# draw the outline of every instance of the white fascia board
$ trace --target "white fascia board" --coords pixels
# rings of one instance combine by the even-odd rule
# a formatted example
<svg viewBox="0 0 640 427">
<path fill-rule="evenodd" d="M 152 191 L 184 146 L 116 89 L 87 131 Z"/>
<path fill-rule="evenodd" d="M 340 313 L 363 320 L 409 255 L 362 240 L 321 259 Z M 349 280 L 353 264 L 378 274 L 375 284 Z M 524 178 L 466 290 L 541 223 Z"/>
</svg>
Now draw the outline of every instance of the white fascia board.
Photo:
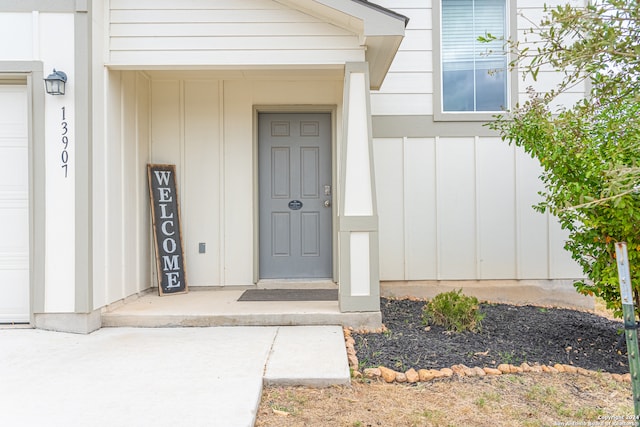
<svg viewBox="0 0 640 427">
<path fill-rule="evenodd" d="M 390 67 L 397 51 L 403 38 L 402 36 L 376 36 L 367 38 L 367 49 L 365 55 L 365 59 L 370 65 L 370 88 L 373 90 L 379 90 Z"/>
<path fill-rule="evenodd" d="M 408 19 L 402 15 L 363 0 L 353 0 L 349 1 L 339 0 L 313 0 L 316 2 L 356 18 L 364 23 L 364 36 L 403 36 Z"/>
<path fill-rule="evenodd" d="M 406 24 L 409 18 L 364 0 L 275 0 L 280 3 L 294 9 L 303 11 L 352 32 L 361 34 L 363 36 L 404 36 Z"/>
</svg>

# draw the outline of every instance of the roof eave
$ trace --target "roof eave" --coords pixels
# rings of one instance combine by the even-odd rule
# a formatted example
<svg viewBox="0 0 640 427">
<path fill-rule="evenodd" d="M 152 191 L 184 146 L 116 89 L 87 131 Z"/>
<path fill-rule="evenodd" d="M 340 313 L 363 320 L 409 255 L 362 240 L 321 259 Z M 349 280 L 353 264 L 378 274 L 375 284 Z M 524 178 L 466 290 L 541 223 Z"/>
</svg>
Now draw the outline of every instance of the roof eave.
<svg viewBox="0 0 640 427">
<path fill-rule="evenodd" d="M 358 33 L 366 50 L 365 59 L 369 64 L 371 89 L 376 90 L 380 88 L 395 56 L 405 33 L 405 28 L 409 20 L 407 17 L 368 1 L 364 0 L 307 0 L 303 1 L 277 0 L 295 8 L 300 8 L 324 17 L 334 24 Z M 338 12 L 348 19 L 340 20 L 334 12 Z M 362 25 L 354 25 L 353 22 L 360 22 Z"/>
</svg>

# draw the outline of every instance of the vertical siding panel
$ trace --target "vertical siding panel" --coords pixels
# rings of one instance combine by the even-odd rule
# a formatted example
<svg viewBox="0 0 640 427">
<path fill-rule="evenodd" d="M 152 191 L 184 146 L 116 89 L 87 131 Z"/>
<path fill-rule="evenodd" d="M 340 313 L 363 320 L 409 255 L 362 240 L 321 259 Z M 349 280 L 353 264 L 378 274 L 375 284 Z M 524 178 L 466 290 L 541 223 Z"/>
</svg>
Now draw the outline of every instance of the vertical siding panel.
<svg viewBox="0 0 640 427">
<path fill-rule="evenodd" d="M 243 81 L 225 82 L 224 95 L 224 148 L 225 192 L 223 196 L 225 207 L 225 246 L 224 250 L 225 264 L 225 284 L 250 284 L 253 280 L 252 258 L 253 254 L 253 165 L 251 160 L 253 156 L 253 137 L 252 128 L 253 118 L 251 106 L 253 102 L 252 95 L 253 86 Z"/>
<path fill-rule="evenodd" d="M 180 119 L 181 115 L 180 82 L 176 80 L 152 80 L 152 162 L 156 163 L 177 164 L 177 172 L 180 176 L 181 156 L 181 151 L 180 144 L 181 140 Z"/>
<path fill-rule="evenodd" d="M 468 279 L 476 277 L 476 244 L 475 169 L 474 138 L 441 138 L 436 141 L 437 147 L 437 199 L 439 228 L 438 247 L 439 279 L 445 280 Z"/>
<path fill-rule="evenodd" d="M 183 233 L 185 237 L 185 256 L 188 263 L 188 277 L 190 285 L 210 285 L 219 284 L 216 280 L 219 276 L 218 266 L 219 248 L 218 234 L 220 189 L 218 170 L 220 161 L 219 154 L 219 142 L 218 81 L 186 81 L 184 87 L 185 119 L 185 182 L 181 188 L 187 208 L 183 217 Z M 202 255 L 198 251 L 198 242 L 206 243 L 206 252 Z"/>
<path fill-rule="evenodd" d="M 108 233 L 106 216 L 107 208 L 107 189 L 108 175 L 107 150 L 110 128 L 106 127 L 110 117 L 113 90 L 111 86 L 111 71 L 103 70 L 105 101 L 101 108 L 100 112 L 93 110 L 97 117 L 103 117 L 103 120 L 97 120 L 93 128 L 94 145 L 93 149 L 92 174 L 92 189 L 94 196 L 92 201 L 93 217 L 93 279 L 94 307 L 100 307 L 112 302 L 108 300 L 106 259 L 108 255 L 107 238 Z M 103 195 L 103 197 L 95 197 L 95 195 Z"/>
<path fill-rule="evenodd" d="M 107 300 L 111 302 L 123 298 L 122 245 L 123 210 L 122 205 L 122 150 L 121 141 L 123 137 L 122 86 L 121 76 L 123 72 L 113 71 L 109 73 L 109 92 L 108 121 L 109 126 L 105 153 L 106 173 L 107 173 L 105 189 L 106 208 L 105 212 L 114 213 L 106 215 L 106 234 L 105 238 L 106 250 L 105 264 Z"/>
<path fill-rule="evenodd" d="M 380 280 L 399 280 L 404 279 L 404 217 L 403 164 L 403 139 L 374 139 L 374 155 L 376 178 L 377 201 L 379 218 L 380 260 Z"/>
<path fill-rule="evenodd" d="M 539 164 L 521 149 L 517 149 L 516 156 L 517 219 L 518 252 L 518 279 L 544 279 L 551 278 L 549 274 L 548 251 L 549 244 L 548 237 L 548 216 L 535 211 L 532 206 L 540 202 L 541 198 L 537 193 L 543 189 L 542 182 L 534 177 L 538 177 L 541 171 Z"/>
<path fill-rule="evenodd" d="M 146 167 L 150 157 L 150 81 L 142 73 L 136 72 L 136 90 L 137 152 L 137 168 L 135 172 L 135 185 L 137 193 L 136 221 L 137 227 L 136 234 L 137 238 L 136 261 L 137 275 L 137 292 L 141 291 L 151 286 L 151 270 L 153 263 L 153 257 L 151 249 L 150 222 L 150 209 Z"/>
<path fill-rule="evenodd" d="M 225 267 L 226 263 L 226 256 L 225 249 L 226 245 L 225 228 L 226 224 L 225 207 L 225 187 L 226 183 L 225 154 L 224 116 L 225 106 L 224 94 L 225 92 L 225 83 L 222 79 L 218 84 L 218 158 L 218 171 L 217 175 L 218 183 L 218 216 L 219 222 L 215 230 L 218 236 L 218 244 L 216 248 L 218 254 L 217 265 L 218 275 L 215 279 L 217 284 L 224 285 L 226 281 Z M 257 250 L 252 254 L 254 266 Z"/>
<path fill-rule="evenodd" d="M 480 138 L 477 145 L 478 229 L 479 251 L 478 263 L 480 279 L 508 279 L 516 276 L 515 198 L 515 180 L 514 149 L 504 143 L 498 138 Z"/>
<path fill-rule="evenodd" d="M 436 169 L 435 138 L 411 138 L 406 140 L 405 147 L 405 234 L 406 280 L 432 280 L 437 278 L 437 240 L 436 183 Z"/>
<path fill-rule="evenodd" d="M 181 130 L 181 89 L 179 80 L 152 80 L 151 87 L 151 159 L 150 163 L 161 164 L 175 164 L 178 181 L 178 190 L 181 195 L 182 182 L 180 178 L 182 169 L 181 144 L 182 135 Z M 152 274 L 152 283 L 157 286 L 157 275 L 155 265 L 155 258 L 151 258 L 153 263 Z M 181 206 L 181 214 L 185 213 Z"/>
<path fill-rule="evenodd" d="M 123 297 L 137 292 L 136 263 L 137 244 L 136 239 L 136 203 L 137 195 L 135 185 L 137 160 L 136 155 L 137 150 L 136 115 L 136 77 L 134 72 L 125 70 L 122 74 L 122 123 L 121 156 L 120 160 L 121 166 L 121 198 L 122 208 L 121 213 L 122 217 L 121 240 L 121 262 Z"/>
<path fill-rule="evenodd" d="M 102 152 L 95 153 L 103 163 L 98 176 L 94 183 L 96 191 L 105 196 L 102 200 L 94 200 L 94 212 L 101 206 L 100 211 L 112 213 L 99 220 L 104 222 L 97 228 L 105 231 L 96 234 L 94 252 L 102 255 L 94 258 L 94 276 L 97 283 L 95 301 L 100 305 L 109 304 L 148 288 L 151 284 L 151 248 L 146 165 L 149 161 L 150 145 L 149 98 L 150 94 L 149 81 L 140 72 L 124 71 L 110 71 L 106 74 L 108 81 L 106 87 L 108 91 L 106 110 L 107 124 L 105 144 Z"/>
</svg>

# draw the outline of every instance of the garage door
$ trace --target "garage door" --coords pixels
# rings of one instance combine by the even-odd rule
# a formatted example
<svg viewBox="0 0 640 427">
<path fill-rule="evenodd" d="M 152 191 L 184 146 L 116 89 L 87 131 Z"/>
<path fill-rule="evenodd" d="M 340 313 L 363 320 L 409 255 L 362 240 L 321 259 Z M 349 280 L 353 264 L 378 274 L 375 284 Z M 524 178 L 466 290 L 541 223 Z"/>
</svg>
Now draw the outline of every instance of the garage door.
<svg viewBox="0 0 640 427">
<path fill-rule="evenodd" d="M 0 323 L 20 323 L 29 321 L 29 201 L 28 170 L 28 136 L 27 91 L 24 85 L 0 85 Z"/>
</svg>

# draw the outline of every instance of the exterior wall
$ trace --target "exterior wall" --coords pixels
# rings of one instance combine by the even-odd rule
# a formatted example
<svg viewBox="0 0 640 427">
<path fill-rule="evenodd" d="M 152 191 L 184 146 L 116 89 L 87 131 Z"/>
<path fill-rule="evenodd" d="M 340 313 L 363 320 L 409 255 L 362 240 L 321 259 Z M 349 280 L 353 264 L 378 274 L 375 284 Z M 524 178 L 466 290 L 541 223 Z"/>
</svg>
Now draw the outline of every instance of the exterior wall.
<svg viewBox="0 0 640 427">
<path fill-rule="evenodd" d="M 107 104 L 104 113 L 106 126 L 94 150 L 93 185 L 94 198 L 93 243 L 94 258 L 93 275 L 93 303 L 95 307 L 100 307 L 152 287 L 151 272 L 152 250 L 150 232 L 151 228 L 147 185 L 146 166 L 150 158 L 150 96 L 151 85 L 149 77 L 145 73 L 129 71 L 112 71 L 107 73 L 105 83 Z"/>
<path fill-rule="evenodd" d="M 544 10 L 540 2 L 533 0 L 519 0 L 518 5 L 518 11 L 523 12 L 518 17 L 517 21 L 518 33 L 518 39 L 522 41 L 523 47 L 528 46 L 533 49 L 535 42 L 539 39 L 536 34 L 531 34 L 529 30 L 532 26 L 532 23 L 539 23 L 544 16 Z M 547 67 L 542 67 L 535 82 L 530 76 L 524 81 L 520 78 L 518 82 L 519 88 L 519 97 L 518 102 L 522 103 L 528 99 L 526 92 L 527 87 L 532 86 L 538 91 L 548 91 L 554 88 L 562 77 L 562 74 L 555 72 Z M 554 101 L 555 106 L 564 105 L 571 105 L 582 98 L 586 90 L 585 84 L 581 83 L 570 89 L 565 93 L 561 95 Z M 578 7 L 586 4 L 586 0 L 555 0 L 548 2 L 543 2 L 550 8 L 569 3 L 575 7 Z"/>
<path fill-rule="evenodd" d="M 46 191 L 47 195 L 46 206 L 46 275 L 45 312 L 75 312 L 75 224 L 76 218 L 75 205 L 76 149 L 75 120 L 74 85 L 70 81 L 65 97 L 45 96 L 45 121 Z M 45 73 L 50 68 L 65 70 L 70 76 L 74 74 L 74 14 L 46 14 L 42 13 L 38 18 L 40 46 L 37 47 L 43 60 Z M 61 124 L 66 118 L 69 130 L 69 162 L 66 175 L 61 168 Z M 63 119 L 62 108 L 65 110 Z"/>
<path fill-rule="evenodd" d="M 342 75 L 320 78 L 316 75 L 298 75 L 296 82 L 288 72 L 280 77 L 269 73 L 251 80 L 241 79 L 237 73 L 190 72 L 148 72 L 151 79 L 151 162 L 176 164 L 180 197 L 183 236 L 189 286 L 252 285 L 257 277 L 256 265 L 254 216 L 257 208 L 256 197 L 257 192 L 254 123 L 254 108 L 306 111 L 304 106 L 326 106 L 329 111 L 342 102 Z M 198 253 L 199 242 L 206 243 L 206 253 Z"/>
<path fill-rule="evenodd" d="M 224 0 L 149 0 L 29 1 L 0 0 L 0 36 L 13 42 L 0 45 L 0 73 L 12 73 L 25 80 L 30 97 L 32 166 L 31 254 L 39 265 L 32 267 L 32 313 L 96 313 L 96 309 L 142 291 L 154 284 L 146 175 L 146 163 L 175 163 L 177 167 L 189 285 L 251 285 L 257 278 L 256 243 L 256 108 L 302 111 L 320 106 L 335 113 L 334 189 L 340 181 L 342 116 L 344 63 L 364 61 L 365 50 L 354 28 L 347 30 L 271 0 L 232 2 Z M 479 122 L 439 122 L 434 110 L 434 72 L 437 68 L 433 32 L 434 0 L 376 0 L 381 5 L 411 17 L 406 36 L 381 90 L 371 95 L 377 190 L 381 279 L 391 281 L 466 280 L 566 280 L 581 275 L 562 248 L 564 235 L 554 220 L 529 209 L 536 199 L 538 166 L 524 154 L 504 144 Z M 69 74 L 66 97 L 43 96 L 40 79 L 55 67 Z M 46 321 L 79 331 L 93 328 L 82 315 L 77 320 L 57 317 Z M 70 159 L 64 177 L 61 161 L 62 121 L 67 121 Z M 518 7 L 535 21 L 540 14 L 539 2 L 521 0 Z M 543 90 L 551 85 L 555 74 L 543 70 L 539 76 Z M 521 35 L 530 22 L 518 16 L 518 31 Z M 527 82 L 518 84 L 517 94 L 522 101 Z M 199 242 L 207 243 L 207 253 L 198 253 Z M 577 88 L 564 102 L 580 95 L 583 88 Z"/>
<path fill-rule="evenodd" d="M 235 66 L 270 66 L 274 64 L 341 65 L 349 61 L 363 61 L 365 52 L 355 34 L 307 14 L 290 8 L 272 0 L 256 0 L 237 2 L 221 1 L 195 1 L 165 0 L 161 2 L 149 0 L 110 0 L 109 5 L 110 30 L 107 63 L 112 67 L 136 65 L 165 67 L 175 65 L 183 67 L 206 65 L 227 68 L 231 63 Z"/>
<path fill-rule="evenodd" d="M 509 279 L 568 279 L 580 276 L 580 271 L 562 248 L 564 235 L 555 221 L 547 215 L 538 214 L 531 207 L 537 200 L 541 185 L 534 178 L 538 171 L 536 163 L 520 150 L 507 146 L 497 137 L 437 137 L 433 138 L 379 138 L 374 141 L 375 164 L 380 222 L 381 280 L 486 280 Z"/>
<path fill-rule="evenodd" d="M 441 0 L 377 0 L 376 3 L 409 17 L 410 19 L 405 31 L 405 36 L 380 90 L 372 92 L 371 97 L 372 115 L 433 115 L 433 55 L 432 2 Z"/>
<path fill-rule="evenodd" d="M 442 0 L 376 0 L 377 4 L 389 8 L 410 18 L 402 43 L 391 67 L 380 90 L 372 93 L 372 116 L 428 116 L 426 120 L 431 120 L 435 110 L 434 103 L 434 94 L 437 89 L 434 85 L 434 72 L 438 67 L 436 62 L 439 57 L 437 53 L 439 36 L 434 33 L 434 24 L 439 8 L 434 8 L 434 3 Z M 516 19 L 517 37 L 523 43 L 534 43 L 537 38 L 534 34 L 524 34 L 544 16 L 543 3 L 535 0 L 509 0 L 510 15 Z M 515 75 L 519 103 L 526 99 L 526 88 L 533 84 L 540 90 L 548 90 L 554 86 L 559 76 L 554 71 L 542 69 L 536 82 L 529 80 L 522 82 L 519 75 Z M 584 86 L 575 86 L 561 102 L 567 103 L 573 102 L 584 93 Z M 544 2 L 549 7 L 565 4 L 568 0 L 555 0 Z M 570 0 L 571 4 L 578 5 L 583 4 L 582 0 Z"/>
<path fill-rule="evenodd" d="M 390 45 L 401 40 L 403 18 L 390 17 L 361 4 L 348 2 L 335 9 L 315 1 L 298 4 L 268 0 L 233 2 L 224 0 L 158 1 L 94 0 L 94 53 L 101 52 L 107 71 L 100 75 L 98 62 L 94 61 L 94 98 L 107 97 L 106 109 L 94 101 L 94 108 L 105 118 L 106 128 L 97 130 L 97 138 L 105 138 L 93 155 L 96 169 L 93 194 L 106 193 L 104 200 L 94 199 L 94 303 L 99 306 L 120 300 L 153 284 L 152 254 L 133 257 L 135 250 L 151 251 L 152 246 L 144 243 L 144 228 L 149 229 L 147 209 L 132 208 L 142 193 L 134 171 L 137 162 L 176 164 L 188 284 L 192 286 L 252 285 L 258 279 L 257 238 L 256 111 L 331 111 L 334 122 L 333 161 L 334 189 L 339 187 L 340 141 L 345 63 L 363 63 L 367 53 L 379 62 L 391 58 Z M 334 224 L 334 277 L 339 275 L 337 228 Z M 372 37 L 364 39 L 367 18 L 393 28 L 367 29 Z M 140 133 L 148 118 L 149 135 Z M 199 243 L 206 244 L 206 253 L 199 253 Z M 140 75 L 149 82 L 140 85 Z M 147 95 L 148 108 L 142 104 Z"/>
<path fill-rule="evenodd" d="M 115 302 L 155 285 L 153 254 L 150 232 L 146 163 L 171 163 L 177 166 L 185 254 L 189 286 L 250 285 L 254 283 L 254 163 L 253 106 L 313 104 L 337 105 L 342 95 L 342 82 L 338 80 L 291 83 L 280 81 L 251 81 L 231 79 L 207 73 L 109 71 L 107 82 L 107 127 L 104 145 L 94 153 L 94 192 L 105 196 L 94 198 L 94 305 L 98 307 Z M 197 253 L 199 242 L 206 243 L 206 254 Z"/>
<path fill-rule="evenodd" d="M 440 122 L 434 113 L 438 109 L 434 73 L 439 67 L 434 62 L 440 59 L 435 52 L 438 36 L 433 32 L 434 2 L 413 0 L 378 0 L 379 4 L 411 18 L 404 40 L 381 90 L 372 93 L 375 165 L 380 219 L 380 247 L 381 281 L 399 281 L 554 280 L 581 277 L 582 273 L 563 248 L 566 235 L 552 217 L 534 212 L 531 206 L 538 201 L 541 184 L 535 177 L 540 173 L 539 166 L 523 152 L 504 143 L 480 121 L 468 121 L 468 113 L 458 121 Z M 517 10 L 538 21 L 542 16 L 541 2 L 520 1 Z M 550 88 L 555 75 L 548 71 L 540 72 L 541 88 Z M 517 26 L 520 36 L 532 24 L 518 14 Z M 527 82 L 516 84 L 520 100 L 524 100 Z M 583 94 L 584 88 L 577 88 L 564 102 Z M 509 5 L 515 8 L 515 0 Z"/>
<path fill-rule="evenodd" d="M 45 180 L 44 205 L 39 207 L 47 212 L 44 228 L 45 238 L 40 241 L 45 248 L 32 247 L 31 251 L 43 251 L 47 254 L 44 267 L 45 282 L 32 283 L 32 293 L 45 294 L 38 296 L 38 311 L 61 312 L 74 312 L 76 303 L 75 222 L 75 119 L 74 84 L 71 80 L 67 86 L 67 95 L 63 97 L 43 96 L 32 101 L 44 104 L 44 154 Z M 16 11 L 0 12 L 0 37 L 11 42 L 0 44 L 0 61 L 23 63 L 31 61 L 42 63 L 38 68 L 48 75 L 54 67 L 64 71 L 73 77 L 75 69 L 75 33 L 74 14 L 72 10 L 56 12 L 26 11 L 16 7 Z M 66 121 L 70 143 L 68 148 L 69 160 L 66 178 L 61 162 L 61 151 L 62 121 Z M 62 108 L 65 109 L 65 120 L 62 119 Z M 42 85 L 41 80 L 32 84 Z M 30 102 L 29 108 L 34 108 Z"/>
</svg>

